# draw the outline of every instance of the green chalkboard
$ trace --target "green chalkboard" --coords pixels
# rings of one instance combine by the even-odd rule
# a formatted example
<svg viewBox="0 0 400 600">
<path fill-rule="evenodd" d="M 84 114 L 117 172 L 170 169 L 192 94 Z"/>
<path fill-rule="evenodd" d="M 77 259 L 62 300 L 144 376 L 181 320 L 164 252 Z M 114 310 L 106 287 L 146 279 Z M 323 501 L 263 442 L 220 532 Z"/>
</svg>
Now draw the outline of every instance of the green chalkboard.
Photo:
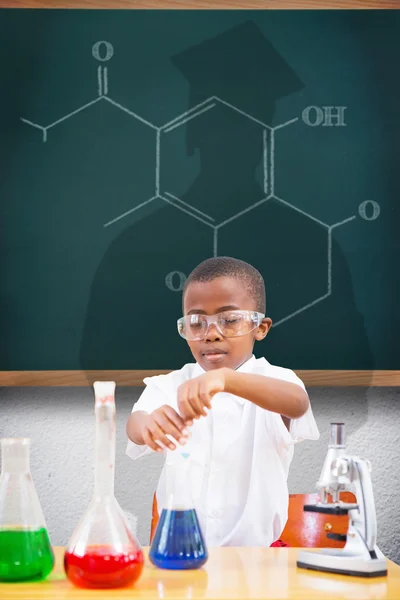
<svg viewBox="0 0 400 600">
<path fill-rule="evenodd" d="M 191 358 L 176 330 L 176 320 L 181 314 L 181 288 L 187 275 L 201 260 L 214 255 L 236 256 L 255 264 L 266 280 L 268 313 L 276 324 L 267 338 L 255 351 L 272 362 L 297 369 L 399 369 L 400 163 L 400 11 L 146 11 L 0 10 L 1 87 L 0 106 L 1 139 L 0 236 L 1 284 L 0 296 L 1 370 L 94 369 L 174 369 Z"/>
</svg>

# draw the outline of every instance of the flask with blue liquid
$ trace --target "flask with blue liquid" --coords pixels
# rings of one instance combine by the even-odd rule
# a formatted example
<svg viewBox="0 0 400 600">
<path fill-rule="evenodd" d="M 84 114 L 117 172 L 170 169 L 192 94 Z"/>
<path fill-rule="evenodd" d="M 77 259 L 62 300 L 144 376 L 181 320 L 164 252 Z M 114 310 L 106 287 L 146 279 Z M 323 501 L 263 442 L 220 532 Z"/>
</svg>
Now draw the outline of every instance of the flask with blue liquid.
<svg viewBox="0 0 400 600">
<path fill-rule="evenodd" d="M 189 469 L 190 455 L 182 446 L 173 451 L 167 451 L 166 471 L 167 481 L 167 508 L 163 508 L 150 549 L 149 556 L 152 563 L 158 568 L 175 570 L 192 569 L 197 569 L 203 566 L 208 558 L 208 552 L 196 511 L 194 507 L 189 488 Z"/>
</svg>

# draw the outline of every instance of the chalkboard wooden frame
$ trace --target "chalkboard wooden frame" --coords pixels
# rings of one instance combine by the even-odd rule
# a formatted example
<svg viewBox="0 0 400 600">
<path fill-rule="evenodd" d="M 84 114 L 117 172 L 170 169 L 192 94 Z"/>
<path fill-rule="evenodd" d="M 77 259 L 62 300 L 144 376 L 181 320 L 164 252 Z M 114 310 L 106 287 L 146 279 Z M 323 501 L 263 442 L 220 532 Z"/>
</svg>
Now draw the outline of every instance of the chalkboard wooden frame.
<svg viewBox="0 0 400 600">
<path fill-rule="evenodd" d="M 399 0 L 201 0 L 44 0 L 0 0 L 0 8 L 20 8 L 121 9 L 251 9 L 299 9 L 303 10 L 316 9 L 399 9 Z M 115 380 L 119 386 L 142 386 L 144 377 L 169 372 L 167 371 L 93 371 L 89 372 L 77 370 L 73 371 L 0 371 L 0 386 L 86 386 L 96 379 Z M 309 370 L 296 372 L 306 385 L 312 387 L 333 386 L 385 387 L 400 386 L 400 371 L 356 371 Z"/>
<path fill-rule="evenodd" d="M 206 9 L 244 9 L 248 10 L 257 9 L 332 9 L 399 9 L 399 0 L 152 0 L 34 0 L 0 0 L 0 8 L 41 8 L 106 9 Z"/>
<path fill-rule="evenodd" d="M 12 387 L 47 386 L 63 386 L 84 387 L 90 385 L 96 380 L 115 381 L 118 386 L 143 386 L 143 378 L 161 374 L 165 374 L 171 372 L 166 370 L 112 370 L 92 371 L 67 370 L 63 371 L 6 371 L 0 372 L 0 386 Z M 400 371 L 393 371 L 381 370 L 377 371 L 321 370 L 296 370 L 297 374 L 307 387 L 395 387 L 400 386 Z"/>
</svg>

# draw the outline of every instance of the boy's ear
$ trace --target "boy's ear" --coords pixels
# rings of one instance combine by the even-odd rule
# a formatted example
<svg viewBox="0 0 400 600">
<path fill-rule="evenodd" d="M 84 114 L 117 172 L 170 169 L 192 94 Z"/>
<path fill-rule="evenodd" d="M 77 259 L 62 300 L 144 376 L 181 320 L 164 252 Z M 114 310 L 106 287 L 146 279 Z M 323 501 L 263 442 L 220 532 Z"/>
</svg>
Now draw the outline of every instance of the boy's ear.
<svg viewBox="0 0 400 600">
<path fill-rule="evenodd" d="M 259 326 L 256 331 L 255 338 L 258 342 L 264 339 L 268 333 L 272 325 L 272 320 L 267 317 L 263 319 L 263 320 Z"/>
</svg>

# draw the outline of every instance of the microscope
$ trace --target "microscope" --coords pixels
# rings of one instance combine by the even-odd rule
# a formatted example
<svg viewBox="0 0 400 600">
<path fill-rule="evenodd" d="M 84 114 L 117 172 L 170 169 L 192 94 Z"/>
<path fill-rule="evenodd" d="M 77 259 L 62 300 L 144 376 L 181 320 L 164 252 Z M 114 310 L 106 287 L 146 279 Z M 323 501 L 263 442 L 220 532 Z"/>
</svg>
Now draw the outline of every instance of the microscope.
<svg viewBox="0 0 400 600">
<path fill-rule="evenodd" d="M 377 529 L 375 506 L 370 474 L 371 468 L 370 462 L 357 456 L 347 454 L 344 439 L 344 423 L 331 423 L 330 440 L 328 451 L 317 486 L 319 494 L 319 502 L 315 505 L 305 505 L 304 510 L 310 512 L 316 512 L 334 515 L 349 515 L 349 526 L 345 539 L 346 543 L 343 548 L 321 548 L 316 551 L 304 550 L 299 551 L 297 563 L 298 567 L 308 569 L 361 577 L 379 577 L 387 575 L 387 565 L 385 557 L 376 545 Z M 356 503 L 345 503 L 340 501 L 340 494 L 344 491 L 350 491 L 356 496 Z M 328 502 L 328 495 L 332 497 L 332 502 Z"/>
</svg>

